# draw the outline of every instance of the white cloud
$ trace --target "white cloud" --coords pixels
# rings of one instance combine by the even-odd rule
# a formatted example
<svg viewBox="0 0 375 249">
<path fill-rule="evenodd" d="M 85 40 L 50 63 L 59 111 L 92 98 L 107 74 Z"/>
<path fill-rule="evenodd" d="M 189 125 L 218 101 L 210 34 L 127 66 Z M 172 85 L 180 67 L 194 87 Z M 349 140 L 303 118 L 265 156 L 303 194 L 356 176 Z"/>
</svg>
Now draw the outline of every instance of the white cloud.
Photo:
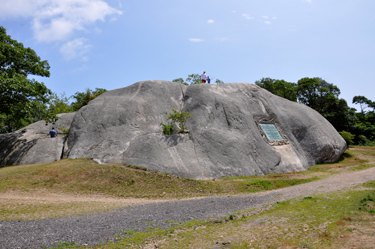
<svg viewBox="0 0 375 249">
<path fill-rule="evenodd" d="M 107 3 L 102 0 L 18 0 L 2 0 L 0 11 L 0 18 L 15 17 L 28 18 L 32 18 L 32 28 L 34 32 L 34 37 L 39 41 L 48 42 L 65 40 L 76 31 L 81 30 L 85 30 L 85 26 L 94 23 L 99 20 L 104 21 L 107 16 L 115 15 L 116 14 L 121 16 L 122 12 L 109 6 Z"/>
<path fill-rule="evenodd" d="M 254 17 L 252 17 L 247 14 L 243 14 L 240 16 L 242 16 L 246 19 L 251 20 L 249 19 L 254 19 Z"/>
<path fill-rule="evenodd" d="M 277 19 L 277 17 L 273 17 L 272 19 Z"/>
<path fill-rule="evenodd" d="M 264 23 L 269 25 L 270 24 L 272 23 L 269 21 L 265 21 Z"/>
<path fill-rule="evenodd" d="M 195 38 L 189 38 L 189 41 L 194 42 L 203 42 L 204 40 L 203 39 Z"/>
<path fill-rule="evenodd" d="M 262 16 L 262 18 L 266 19 L 270 18 L 267 16 Z"/>
<path fill-rule="evenodd" d="M 84 62 L 88 60 L 88 57 L 83 55 L 85 54 L 91 49 L 92 45 L 88 44 L 88 40 L 84 38 L 80 38 L 72 40 L 66 43 L 60 48 L 60 52 L 66 60 L 69 60 L 74 59 L 78 57 L 83 57 L 81 58 Z"/>
<path fill-rule="evenodd" d="M 314 1 L 312 0 L 303 0 L 303 2 L 313 3 L 312 2 Z"/>
<path fill-rule="evenodd" d="M 215 23 L 215 21 L 211 19 L 206 22 L 210 24 Z"/>
</svg>

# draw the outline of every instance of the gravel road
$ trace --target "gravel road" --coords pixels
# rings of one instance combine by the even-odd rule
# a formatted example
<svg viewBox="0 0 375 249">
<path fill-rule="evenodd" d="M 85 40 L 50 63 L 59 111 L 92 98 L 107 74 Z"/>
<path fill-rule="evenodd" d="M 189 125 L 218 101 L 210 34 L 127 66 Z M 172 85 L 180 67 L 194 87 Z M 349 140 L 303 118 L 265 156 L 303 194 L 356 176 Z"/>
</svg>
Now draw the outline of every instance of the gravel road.
<svg viewBox="0 0 375 249">
<path fill-rule="evenodd" d="M 140 231 L 151 226 L 165 228 L 172 225 L 165 221 L 187 221 L 193 219 L 221 218 L 235 210 L 239 210 L 262 207 L 264 205 L 297 197 L 311 195 L 345 189 L 375 179 L 375 167 L 364 170 L 336 175 L 326 179 L 291 187 L 277 190 L 251 194 L 232 196 L 218 196 L 180 200 L 167 201 L 138 205 L 117 209 L 110 212 L 92 215 L 79 216 L 57 219 L 46 219 L 34 221 L 0 221 L 0 248 L 32 248 L 51 247 L 57 243 L 64 242 L 73 242 L 77 245 L 93 245 L 115 239 L 115 235 L 130 229 Z"/>
</svg>

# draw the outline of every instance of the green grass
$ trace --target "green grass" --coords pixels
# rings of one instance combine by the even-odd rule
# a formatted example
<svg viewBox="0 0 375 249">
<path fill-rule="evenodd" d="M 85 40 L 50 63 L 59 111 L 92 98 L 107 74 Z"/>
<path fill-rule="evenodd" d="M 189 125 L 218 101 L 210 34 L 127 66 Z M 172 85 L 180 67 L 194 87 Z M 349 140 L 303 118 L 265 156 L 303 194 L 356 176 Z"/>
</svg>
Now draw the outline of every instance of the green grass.
<svg viewBox="0 0 375 249">
<path fill-rule="evenodd" d="M 45 190 L 78 194 L 100 194 L 117 197 L 128 197 L 157 199 L 180 198 L 218 194 L 228 194 L 249 193 L 286 187 L 308 182 L 318 179 L 315 177 L 304 179 L 290 179 L 288 174 L 279 175 L 276 179 L 273 175 L 244 177 L 236 178 L 225 178 L 216 181 L 208 180 L 202 180 L 184 179 L 167 174 L 158 172 L 149 172 L 140 167 L 126 167 L 120 164 L 116 164 L 100 165 L 89 159 L 67 159 L 56 162 L 42 164 L 15 166 L 0 169 L 0 192 L 12 190 L 22 191 Z"/>
</svg>

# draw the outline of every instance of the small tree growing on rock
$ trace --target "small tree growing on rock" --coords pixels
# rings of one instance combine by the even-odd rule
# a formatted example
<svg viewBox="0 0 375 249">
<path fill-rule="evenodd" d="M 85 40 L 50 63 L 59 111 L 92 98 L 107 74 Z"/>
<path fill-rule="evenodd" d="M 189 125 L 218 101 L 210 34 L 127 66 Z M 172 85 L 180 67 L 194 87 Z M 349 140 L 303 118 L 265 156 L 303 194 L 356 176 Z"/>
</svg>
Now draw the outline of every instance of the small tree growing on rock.
<svg viewBox="0 0 375 249">
<path fill-rule="evenodd" d="M 172 112 L 170 113 L 164 112 L 169 116 L 166 118 L 172 122 L 169 124 L 164 124 L 162 121 L 161 125 L 163 126 L 163 133 L 167 135 L 171 135 L 173 131 L 173 127 L 174 123 L 178 123 L 178 125 L 180 129 L 178 132 L 179 133 L 184 133 L 186 128 L 185 126 L 186 122 L 186 119 L 191 117 L 195 115 L 188 112 L 182 111 L 177 111 L 177 109 L 171 108 Z"/>
</svg>

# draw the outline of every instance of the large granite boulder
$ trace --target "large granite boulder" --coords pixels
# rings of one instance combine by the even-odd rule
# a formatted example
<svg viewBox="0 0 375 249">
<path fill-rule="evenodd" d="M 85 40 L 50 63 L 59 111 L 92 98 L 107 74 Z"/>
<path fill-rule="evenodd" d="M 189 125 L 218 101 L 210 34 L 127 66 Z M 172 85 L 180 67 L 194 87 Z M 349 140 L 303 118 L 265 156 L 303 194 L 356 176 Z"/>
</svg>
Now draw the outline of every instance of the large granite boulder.
<svg viewBox="0 0 375 249">
<path fill-rule="evenodd" d="M 68 113 L 66 114 L 58 114 L 59 120 L 54 125 L 50 124 L 46 125 L 45 121 L 39 121 L 15 132 L 4 134 L 0 134 L 0 166 L 19 165 L 41 163 L 56 161 L 61 159 L 63 152 L 65 137 L 62 136 L 62 131 L 60 131 L 60 126 L 65 129 L 69 129 L 75 113 Z M 45 138 L 51 129 L 53 125 L 58 134 L 58 138 Z"/>
<path fill-rule="evenodd" d="M 247 83 L 236 83 L 217 85 L 202 84 L 186 86 L 179 83 L 164 81 L 143 81 L 124 88 L 118 89 L 104 93 L 79 110 L 73 119 L 64 156 L 71 158 L 90 157 L 100 163 L 122 163 L 143 166 L 149 169 L 164 172 L 183 177 L 199 179 L 217 178 L 225 176 L 262 175 L 269 173 L 288 172 L 306 170 L 317 162 L 332 162 L 338 160 L 346 148 L 346 143 L 329 122 L 318 113 L 309 107 L 278 97 L 255 85 Z M 172 108 L 189 112 L 195 115 L 185 124 L 190 133 L 165 136 L 162 132 L 161 122 L 167 123 L 165 112 L 170 112 Z M 275 125 L 283 139 L 278 141 L 269 140 L 261 128 L 262 124 Z"/>
</svg>

